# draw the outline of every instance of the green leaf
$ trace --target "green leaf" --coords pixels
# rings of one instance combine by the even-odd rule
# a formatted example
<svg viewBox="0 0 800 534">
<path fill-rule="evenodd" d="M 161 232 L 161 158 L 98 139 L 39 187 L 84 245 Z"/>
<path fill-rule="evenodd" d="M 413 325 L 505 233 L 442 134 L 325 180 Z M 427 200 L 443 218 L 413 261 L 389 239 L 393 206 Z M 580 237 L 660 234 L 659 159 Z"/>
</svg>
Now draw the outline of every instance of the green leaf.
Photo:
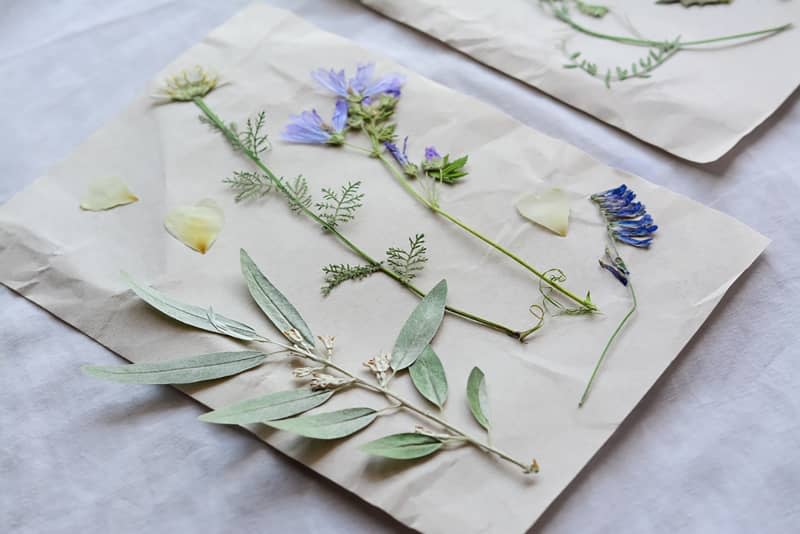
<svg viewBox="0 0 800 534">
<path fill-rule="evenodd" d="M 335 390 L 321 390 L 317 391 L 306 388 L 277 392 L 253 399 L 250 399 L 209 412 L 199 417 L 201 421 L 224 424 L 245 424 L 270 421 L 293 416 L 304 412 L 321 405 L 333 396 Z"/>
<path fill-rule="evenodd" d="M 255 351 L 240 351 L 238 352 L 223 352 L 206 354 L 187 358 L 155 363 L 142 363 L 126 365 L 104 366 L 83 366 L 81 370 L 92 376 L 116 382 L 142 384 L 184 384 L 211 380 L 231 376 L 260 365 L 269 355 Z"/>
<path fill-rule="evenodd" d="M 488 402 L 485 381 L 485 375 L 478 367 L 474 367 L 469 375 L 467 385 L 467 396 L 471 412 L 478 423 L 488 431 L 490 427 L 488 416 Z"/>
<path fill-rule="evenodd" d="M 342 438 L 353 434 L 361 430 L 373 422 L 377 416 L 377 412 L 369 408 L 350 408 L 336 411 L 267 422 L 268 425 L 278 429 L 295 433 L 309 438 L 329 440 Z"/>
<path fill-rule="evenodd" d="M 413 384 L 422 396 L 440 408 L 444 405 L 447 397 L 448 387 L 445 371 L 440 360 L 429 344 L 423 351 L 414 364 L 410 366 L 409 371 Z"/>
<path fill-rule="evenodd" d="M 293 328 L 297 330 L 308 345 L 314 347 L 314 337 L 305 321 L 296 309 L 280 291 L 274 287 L 253 261 L 244 249 L 240 249 L 240 255 L 241 271 L 247 283 L 250 292 L 254 300 L 264 313 L 281 333 Z"/>
<path fill-rule="evenodd" d="M 442 280 L 421 300 L 412 312 L 401 330 L 395 343 L 392 353 L 392 368 L 396 371 L 404 369 L 413 364 L 435 335 L 442 321 L 444 312 L 447 293 L 447 285 L 446 280 Z"/>
<path fill-rule="evenodd" d="M 133 292 L 153 308 L 177 321 L 193 327 L 214 333 L 218 333 L 242 340 L 251 340 L 262 339 L 252 327 L 245 324 L 215 313 L 209 308 L 204 308 L 179 302 L 165 295 L 151 287 L 140 285 L 127 274 L 123 271 L 122 276 Z"/>
<path fill-rule="evenodd" d="M 406 460 L 420 458 L 432 454 L 442 447 L 443 443 L 441 440 L 428 436 L 414 433 L 400 433 L 387 436 L 367 443 L 361 446 L 361 450 L 369 454 L 388 458 Z"/>
</svg>

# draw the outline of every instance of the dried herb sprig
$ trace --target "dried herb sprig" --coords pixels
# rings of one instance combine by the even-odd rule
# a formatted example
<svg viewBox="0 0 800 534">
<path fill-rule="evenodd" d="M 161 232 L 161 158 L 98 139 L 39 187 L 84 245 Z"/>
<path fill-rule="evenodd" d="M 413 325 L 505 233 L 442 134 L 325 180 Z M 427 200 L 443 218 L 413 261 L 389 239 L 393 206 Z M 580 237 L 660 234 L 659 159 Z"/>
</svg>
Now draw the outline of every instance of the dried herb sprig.
<svg viewBox="0 0 800 534">
<path fill-rule="evenodd" d="M 378 272 L 388 276 L 421 299 L 427 293 L 411 283 L 411 278 L 394 270 L 391 266 L 376 260 L 342 233 L 338 225 L 351 219 L 363 198 L 350 184 L 344 186 L 346 197 L 341 197 L 329 190 L 323 190 L 323 201 L 315 209 L 307 180 L 300 175 L 291 181 L 278 176 L 262 161 L 261 154 L 271 146 L 264 131 L 265 123 L 263 112 L 247 122 L 246 131 L 240 132 L 234 123 L 226 123 L 214 113 L 203 98 L 218 85 L 217 79 L 199 67 L 190 74 L 184 73 L 168 80 L 168 85 L 163 88 L 161 96 L 174 101 L 191 101 L 202 111 L 201 121 L 222 134 L 234 150 L 239 151 L 256 166 L 257 171 L 241 171 L 224 180 L 234 192 L 237 200 L 257 199 L 275 191 L 284 196 L 291 210 L 312 220 L 337 239 L 365 262 L 365 266 L 329 265 L 324 268 L 325 282 L 322 291 L 324 295 L 346 280 L 357 280 Z M 336 103 L 330 124 L 326 123 L 315 111 L 305 112 L 293 118 L 292 125 L 283 134 L 320 143 L 335 145 L 344 144 L 344 132 L 347 119 L 347 103 L 340 99 Z M 501 332 L 521 341 L 526 339 L 532 329 L 519 330 L 452 306 L 446 306 L 447 312 L 490 329 Z M 337 212 L 338 199 L 342 201 Z"/>
<path fill-rule="evenodd" d="M 398 460 L 410 460 L 465 445 L 518 466 L 525 474 L 538 473 L 538 461 L 524 462 L 499 449 L 488 441 L 490 426 L 485 376 L 479 368 L 473 368 L 466 385 L 468 405 L 477 423 L 485 429 L 486 439 L 481 439 L 400 395 L 389 387 L 391 381 L 408 371 L 409 378 L 422 397 L 441 409 L 446 401 L 448 384 L 442 363 L 430 345 L 443 319 L 448 286 L 443 279 L 419 302 L 401 329 L 391 353 L 380 354 L 363 363 L 374 379 L 368 379 L 334 361 L 335 338 L 331 336 L 314 337 L 300 313 L 260 270 L 246 252 L 241 250 L 241 270 L 252 298 L 287 341 L 278 341 L 258 333 L 250 326 L 215 313 L 212 309 L 185 304 L 127 278 L 130 288 L 151 307 L 181 323 L 242 341 L 264 343 L 274 348 L 271 352 L 248 350 L 206 354 L 164 362 L 109 366 L 84 366 L 88 375 L 119 382 L 145 384 L 188 384 L 229 377 L 265 364 L 280 354 L 301 360 L 307 366 L 294 368 L 293 375 L 303 386 L 242 401 L 204 414 L 200 420 L 221 424 L 245 424 L 260 423 L 312 439 L 333 440 L 350 436 L 397 411 L 407 411 L 440 430 L 417 426 L 412 431 L 389 435 L 362 445 L 360 449 L 370 454 Z M 389 403 L 380 410 L 362 406 L 306 415 L 311 410 L 320 406 L 335 395 L 341 395 L 351 388 L 359 388 L 376 394 Z"/>
<path fill-rule="evenodd" d="M 571 302 L 577 310 L 587 313 L 598 311 L 590 296 L 580 297 L 533 266 L 528 262 L 443 208 L 439 202 L 438 187 L 443 184 L 454 185 L 466 176 L 467 156 L 451 159 L 448 153 L 442 157 L 432 145 L 426 149 L 424 160 L 418 165 L 410 161 L 407 152 L 407 137 L 401 150 L 395 143 L 397 125 L 392 121 L 405 79 L 401 76 L 392 74 L 374 78 L 374 64 L 359 64 L 354 77 L 348 78 L 344 70 L 319 69 L 312 72 L 312 78 L 336 97 L 336 116 L 346 115 L 346 128 L 335 128 L 338 136 L 334 143 L 319 134 L 320 125 L 309 123 L 308 117 L 316 111 L 305 111 L 299 115 L 292 116 L 283 133 L 283 139 L 289 142 L 324 145 L 333 144 L 352 148 L 379 160 L 403 189 L 416 201 L 459 228 L 512 260 L 541 281 L 549 285 L 564 299 Z M 353 131 L 363 133 L 369 141 L 370 149 L 347 142 L 347 135 Z M 412 182 L 419 184 L 419 191 Z"/>
<path fill-rule="evenodd" d="M 612 82 L 620 82 L 635 78 L 648 78 L 653 71 L 681 51 L 689 48 L 730 41 L 735 41 L 772 36 L 782 32 L 792 27 L 791 23 L 765 29 L 696 40 L 684 40 L 679 36 L 671 39 L 663 40 L 607 34 L 592 29 L 576 21 L 571 14 L 568 0 L 538 0 L 539 4 L 557 19 L 584 35 L 625 45 L 651 48 L 648 55 L 633 62 L 630 67 L 624 65 L 603 69 L 599 68 L 596 63 L 583 59 L 578 62 L 581 52 L 568 53 L 569 62 L 564 65 L 565 68 L 581 70 L 592 77 L 602 79 L 609 89 Z M 578 11 L 593 18 L 603 17 L 608 10 L 588 12 L 579 0 L 572 0 Z"/>
</svg>

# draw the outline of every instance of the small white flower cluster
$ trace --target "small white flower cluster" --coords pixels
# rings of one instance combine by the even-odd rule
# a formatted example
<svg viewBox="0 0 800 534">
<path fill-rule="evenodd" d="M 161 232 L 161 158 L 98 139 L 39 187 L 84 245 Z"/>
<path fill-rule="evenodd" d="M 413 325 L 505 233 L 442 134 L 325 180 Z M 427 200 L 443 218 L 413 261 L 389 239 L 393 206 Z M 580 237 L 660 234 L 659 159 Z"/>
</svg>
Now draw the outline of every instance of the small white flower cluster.
<svg viewBox="0 0 800 534">
<path fill-rule="evenodd" d="M 311 389 L 315 391 L 333 389 L 351 382 L 349 378 L 338 377 L 322 372 L 322 368 L 306 367 L 301 367 L 293 370 L 293 376 L 298 379 L 311 378 L 309 385 Z"/>
<path fill-rule="evenodd" d="M 381 354 L 364 362 L 364 366 L 370 369 L 375 375 L 381 385 L 385 385 L 386 381 L 388 377 L 387 373 L 391 370 L 391 353 L 381 353 Z"/>
</svg>

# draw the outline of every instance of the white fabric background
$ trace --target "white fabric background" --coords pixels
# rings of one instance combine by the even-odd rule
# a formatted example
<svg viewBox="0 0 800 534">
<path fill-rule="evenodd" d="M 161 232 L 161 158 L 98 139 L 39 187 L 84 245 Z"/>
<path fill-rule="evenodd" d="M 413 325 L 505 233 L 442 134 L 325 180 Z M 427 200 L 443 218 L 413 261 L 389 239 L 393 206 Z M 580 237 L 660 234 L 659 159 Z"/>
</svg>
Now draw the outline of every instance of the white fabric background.
<svg viewBox="0 0 800 534">
<path fill-rule="evenodd" d="M 440 82 L 494 104 L 535 128 L 573 143 L 604 162 L 642 176 L 737 217 L 774 240 L 764 257 L 737 283 L 703 329 L 611 441 L 535 527 L 539 532 L 787 532 L 800 528 L 798 446 L 800 442 L 796 303 L 800 298 L 800 237 L 794 199 L 799 198 L 800 105 L 796 96 L 726 158 L 710 166 L 690 166 L 473 62 L 437 43 L 344 0 L 286 1 L 271 2 L 291 9 L 325 29 L 350 37 Z M 240 431 L 197 422 L 203 409 L 176 391 L 165 387 L 127 387 L 85 379 L 77 367 L 83 362 L 116 363 L 117 357 L 10 291 L 0 288 L 0 522 L 8 532 L 37 532 L 403 532 L 397 523 Z M 86 136 L 117 114 L 161 67 L 239 9 L 246 1 L 92 1 L 0 0 L 0 112 L 5 130 L 0 148 L 0 203 L 72 151 Z"/>
</svg>

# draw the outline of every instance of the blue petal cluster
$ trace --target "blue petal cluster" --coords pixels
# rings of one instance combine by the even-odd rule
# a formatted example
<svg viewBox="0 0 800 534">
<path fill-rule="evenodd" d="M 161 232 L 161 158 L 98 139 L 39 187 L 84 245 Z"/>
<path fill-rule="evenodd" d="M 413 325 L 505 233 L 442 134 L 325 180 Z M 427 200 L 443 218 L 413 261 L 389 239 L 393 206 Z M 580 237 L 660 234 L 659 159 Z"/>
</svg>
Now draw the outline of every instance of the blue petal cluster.
<svg viewBox="0 0 800 534">
<path fill-rule="evenodd" d="M 312 72 L 311 77 L 324 88 L 343 98 L 358 98 L 368 100 L 376 95 L 387 94 L 397 98 L 405 81 L 403 76 L 395 74 L 389 74 L 381 78 L 373 79 L 374 69 L 374 63 L 358 64 L 354 77 L 348 79 L 344 70 L 324 69 L 318 69 Z"/>
<path fill-rule="evenodd" d="M 340 144 L 344 142 L 343 131 L 347 123 L 348 113 L 348 106 L 347 101 L 341 98 L 337 100 L 330 124 L 325 123 L 316 110 L 304 111 L 299 115 L 290 116 L 290 120 L 282 133 L 282 139 L 290 142 L 314 144 Z"/>
<path fill-rule="evenodd" d="M 653 240 L 653 235 L 659 227 L 654 224 L 653 217 L 646 213 L 646 207 L 640 202 L 636 201 L 636 194 L 624 184 L 616 188 L 592 195 L 590 199 L 598 205 L 607 224 L 610 233 L 616 241 L 640 248 L 649 248 Z"/>
</svg>

